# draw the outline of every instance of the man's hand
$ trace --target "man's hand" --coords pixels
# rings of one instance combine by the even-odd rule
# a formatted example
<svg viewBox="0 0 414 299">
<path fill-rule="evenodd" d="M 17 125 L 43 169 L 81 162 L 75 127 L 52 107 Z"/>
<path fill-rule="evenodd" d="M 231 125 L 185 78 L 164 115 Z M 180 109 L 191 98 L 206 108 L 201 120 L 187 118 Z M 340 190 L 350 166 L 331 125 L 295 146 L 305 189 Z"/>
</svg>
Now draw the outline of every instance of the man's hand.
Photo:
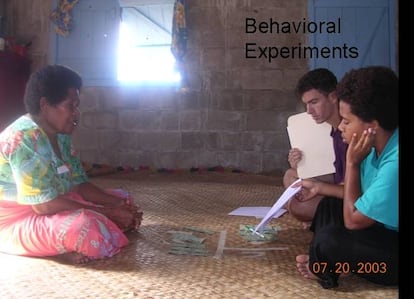
<svg viewBox="0 0 414 299">
<path fill-rule="evenodd" d="M 288 157 L 288 161 L 290 165 L 291 168 L 296 169 L 299 162 L 301 161 L 302 157 L 302 152 L 297 148 L 292 148 L 289 152 Z"/>
</svg>

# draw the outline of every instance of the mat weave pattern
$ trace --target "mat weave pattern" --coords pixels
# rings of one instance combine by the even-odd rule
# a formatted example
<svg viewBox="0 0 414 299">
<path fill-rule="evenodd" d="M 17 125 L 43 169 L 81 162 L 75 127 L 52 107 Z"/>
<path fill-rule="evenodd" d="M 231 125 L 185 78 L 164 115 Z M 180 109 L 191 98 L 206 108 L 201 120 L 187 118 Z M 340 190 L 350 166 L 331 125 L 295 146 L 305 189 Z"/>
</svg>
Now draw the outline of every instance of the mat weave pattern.
<svg viewBox="0 0 414 299">
<path fill-rule="evenodd" d="M 0 299 L 43 298 L 115 298 L 119 299 L 136 298 L 144 299 L 185 298 L 233 299 L 252 298 L 353 298 L 398 298 L 398 288 L 378 286 L 352 275 L 341 278 L 339 288 L 324 291 L 315 281 L 303 279 L 296 271 L 295 258 L 297 254 L 306 253 L 307 245 L 311 238 L 311 233 L 303 229 L 300 223 L 287 214 L 280 218 L 272 220 L 270 224 L 282 227 L 277 240 L 266 244 L 251 244 L 239 235 L 240 224 L 257 224 L 261 221 L 252 217 L 228 216 L 229 212 L 241 206 L 271 206 L 283 191 L 278 180 L 269 176 L 228 173 L 194 173 L 179 174 L 134 173 L 110 175 L 91 179 L 104 188 L 123 188 L 128 190 L 144 210 L 144 219 L 140 231 L 127 233 L 131 243 L 117 255 L 112 258 L 78 266 L 61 264 L 51 260 L 4 255 L 0 253 Z M 173 255 L 168 253 L 171 243 L 171 231 L 184 231 L 190 227 L 213 231 L 211 235 L 200 232 L 192 232 L 196 236 L 205 238 L 205 244 L 208 251 L 208 256 Z"/>
</svg>

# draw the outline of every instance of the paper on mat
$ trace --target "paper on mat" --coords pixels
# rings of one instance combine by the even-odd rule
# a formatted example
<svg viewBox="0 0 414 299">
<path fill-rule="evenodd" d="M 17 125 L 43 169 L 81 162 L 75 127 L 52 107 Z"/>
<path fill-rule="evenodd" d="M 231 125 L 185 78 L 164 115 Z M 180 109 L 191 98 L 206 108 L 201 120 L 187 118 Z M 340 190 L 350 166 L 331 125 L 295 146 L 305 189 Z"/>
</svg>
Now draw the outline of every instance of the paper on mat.
<svg viewBox="0 0 414 299">
<path fill-rule="evenodd" d="M 317 124 L 310 115 L 305 112 L 289 116 L 287 124 L 287 129 L 290 141 L 291 147 L 296 147 L 302 151 L 302 159 L 299 163 L 297 168 L 298 176 L 303 179 L 328 174 L 336 172 L 334 166 L 335 155 L 333 147 L 333 141 L 330 133 L 332 128 L 328 123 Z"/>
<path fill-rule="evenodd" d="M 268 212 L 258 225 L 257 225 L 253 231 L 253 233 L 261 232 L 267 223 L 269 221 L 279 212 L 291 197 L 301 190 L 301 186 L 295 187 L 293 187 L 295 184 L 301 181 L 301 179 L 298 179 L 289 186 L 283 193 Z"/>
<path fill-rule="evenodd" d="M 265 207 L 259 206 L 261 207 L 254 206 L 256 207 L 252 207 L 248 206 L 250 207 L 240 207 L 234 210 L 227 215 L 242 216 L 252 216 L 260 219 L 264 217 L 271 208 L 272 207 Z M 277 218 L 284 214 L 288 210 L 284 209 L 280 209 L 279 212 L 274 215 L 273 218 Z"/>
</svg>

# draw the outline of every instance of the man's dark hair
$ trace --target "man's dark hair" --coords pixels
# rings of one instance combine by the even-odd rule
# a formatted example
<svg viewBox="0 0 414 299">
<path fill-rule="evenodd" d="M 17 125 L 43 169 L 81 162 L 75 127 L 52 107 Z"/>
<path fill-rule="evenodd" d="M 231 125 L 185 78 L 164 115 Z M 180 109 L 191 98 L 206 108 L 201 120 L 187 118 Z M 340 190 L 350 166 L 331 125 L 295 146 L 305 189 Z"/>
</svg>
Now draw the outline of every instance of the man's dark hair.
<svg viewBox="0 0 414 299">
<path fill-rule="evenodd" d="M 362 120 L 366 122 L 377 120 L 382 128 L 386 130 L 393 130 L 398 127 L 399 86 L 398 77 L 390 68 L 382 66 L 371 66 L 358 69 L 354 69 L 348 72 L 338 84 L 336 92 L 339 100 L 349 104 L 352 113 Z"/>
<path fill-rule="evenodd" d="M 33 115 L 38 115 L 40 111 L 40 100 L 43 96 L 52 105 L 56 105 L 63 101 L 67 95 L 69 88 L 75 88 L 80 90 L 82 86 L 82 80 L 79 74 L 66 66 L 58 65 L 48 65 L 31 74 L 26 86 L 24 98 L 24 101 L 27 112 Z"/>
<path fill-rule="evenodd" d="M 325 68 L 318 68 L 308 72 L 300 78 L 295 89 L 295 93 L 300 97 L 306 92 L 312 89 L 315 89 L 327 96 L 330 93 L 335 90 L 337 83 L 337 79 L 335 75 L 329 70 Z"/>
</svg>

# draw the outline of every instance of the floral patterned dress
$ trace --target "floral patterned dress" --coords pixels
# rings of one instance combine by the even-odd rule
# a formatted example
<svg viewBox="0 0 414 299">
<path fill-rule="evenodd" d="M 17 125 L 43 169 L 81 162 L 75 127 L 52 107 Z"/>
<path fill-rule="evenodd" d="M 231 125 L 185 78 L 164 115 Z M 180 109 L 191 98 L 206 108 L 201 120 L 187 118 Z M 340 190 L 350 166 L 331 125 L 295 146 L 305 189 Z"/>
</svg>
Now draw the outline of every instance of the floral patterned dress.
<svg viewBox="0 0 414 299">
<path fill-rule="evenodd" d="M 119 252 L 121 248 L 128 244 L 128 240 L 122 231 L 110 220 L 106 216 L 89 209 L 81 209 L 61 212 L 51 215 L 39 215 L 34 212 L 31 206 L 49 201 L 62 194 L 66 194 L 76 201 L 89 204 L 78 194 L 70 190 L 76 185 L 83 183 L 88 180 L 80 161 L 73 149 L 70 136 L 62 134 L 58 135 L 58 142 L 61 152 L 62 160 L 56 155 L 48 138 L 44 131 L 27 116 L 21 116 L 3 131 L 0 135 L 0 252 L 17 255 L 34 256 L 52 256 L 70 252 L 77 252 L 94 259 L 109 257 Z"/>
</svg>

